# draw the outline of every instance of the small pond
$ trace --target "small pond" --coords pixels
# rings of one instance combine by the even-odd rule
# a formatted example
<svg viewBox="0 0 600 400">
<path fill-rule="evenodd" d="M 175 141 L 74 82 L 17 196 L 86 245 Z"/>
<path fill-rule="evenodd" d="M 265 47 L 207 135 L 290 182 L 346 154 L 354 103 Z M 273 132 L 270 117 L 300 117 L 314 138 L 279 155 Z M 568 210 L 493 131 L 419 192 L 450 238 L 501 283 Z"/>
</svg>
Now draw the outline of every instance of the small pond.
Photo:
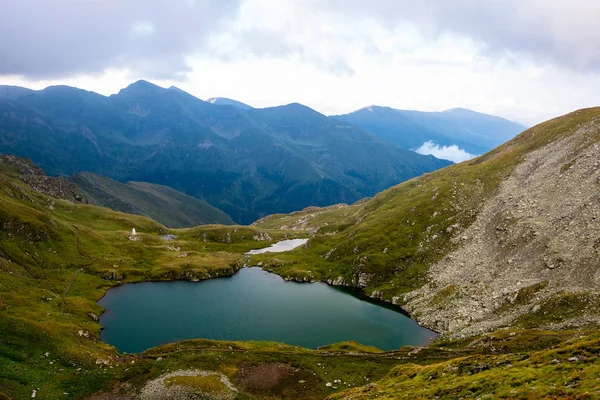
<svg viewBox="0 0 600 400">
<path fill-rule="evenodd" d="M 274 244 L 269 247 L 260 249 L 252 250 L 246 253 L 248 255 L 253 255 L 265 253 L 274 253 L 285 252 L 294 249 L 307 243 L 309 239 L 292 239 L 288 240 L 284 240 Z"/>
<path fill-rule="evenodd" d="M 354 295 L 347 290 L 332 287 L 322 283 L 303 284 L 285 281 L 280 277 L 257 268 L 244 268 L 231 277 L 219 278 L 198 282 L 153 282 L 124 285 L 110 289 L 98 303 L 107 309 L 100 319 L 103 328 L 100 338 L 123 352 L 136 353 L 155 346 L 181 340 L 197 338 L 244 341 L 276 341 L 314 349 L 322 345 L 351 340 L 386 350 L 397 349 L 403 345 L 424 345 L 437 335 L 433 332 L 425 329 L 399 311 Z"/>
</svg>

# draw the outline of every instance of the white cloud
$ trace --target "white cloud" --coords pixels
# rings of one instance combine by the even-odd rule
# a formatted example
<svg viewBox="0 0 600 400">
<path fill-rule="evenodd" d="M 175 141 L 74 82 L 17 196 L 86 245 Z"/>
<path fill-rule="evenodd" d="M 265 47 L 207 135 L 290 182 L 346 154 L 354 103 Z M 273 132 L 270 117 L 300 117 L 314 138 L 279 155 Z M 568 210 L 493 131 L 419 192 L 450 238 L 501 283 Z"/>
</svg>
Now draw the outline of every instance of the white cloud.
<svg viewBox="0 0 600 400">
<path fill-rule="evenodd" d="M 437 144 L 432 141 L 426 141 L 422 146 L 415 150 L 416 153 L 427 155 L 432 155 L 437 158 L 451 161 L 457 163 L 469 160 L 477 156 L 472 154 L 471 154 L 455 145 L 447 146 L 441 146 Z"/>
<path fill-rule="evenodd" d="M 118 2 L 74 2 L 79 6 L 69 8 L 67 0 L 58 0 L 47 7 L 34 7 L 38 0 L 7 0 L 9 5 L 0 14 L 0 26 L 0 84 L 12 84 L 39 89 L 48 85 L 67 84 L 109 95 L 137 79 L 147 79 L 163 86 L 175 85 L 200 98 L 227 97 L 260 107 L 300 102 L 327 114 L 342 114 L 373 104 L 402 109 L 437 111 L 459 107 L 502 116 L 529 125 L 581 108 L 597 105 L 600 88 L 600 40 L 596 34 L 600 3 L 592 0 L 574 0 L 580 7 L 571 6 L 573 0 L 497 0 L 486 2 L 471 0 L 425 0 L 421 2 L 396 0 L 180 0 L 167 7 L 158 0 Z M 79 22 L 75 25 L 62 23 L 62 17 Z M 56 31 L 46 28 L 42 22 L 61 28 Z"/>
</svg>

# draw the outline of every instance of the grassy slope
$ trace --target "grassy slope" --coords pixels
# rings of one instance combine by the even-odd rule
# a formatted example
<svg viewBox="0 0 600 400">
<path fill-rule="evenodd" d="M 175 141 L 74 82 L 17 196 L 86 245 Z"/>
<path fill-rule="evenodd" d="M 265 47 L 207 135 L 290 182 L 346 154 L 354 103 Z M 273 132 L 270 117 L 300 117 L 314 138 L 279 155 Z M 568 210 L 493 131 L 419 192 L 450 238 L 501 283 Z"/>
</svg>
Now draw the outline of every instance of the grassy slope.
<svg viewBox="0 0 600 400">
<path fill-rule="evenodd" d="M 489 195 L 523 153 L 552 139 L 552 133 L 567 132 L 582 121 L 600 113 L 596 108 L 533 129 L 507 146 L 473 162 L 452 167 L 403 184 L 361 204 L 318 212 L 312 210 L 287 217 L 275 216 L 255 227 L 206 226 L 190 229 L 169 230 L 148 218 L 124 214 L 93 206 L 75 205 L 33 192 L 22 183 L 0 172 L 0 367 L 0 398 L 30 398 L 33 389 L 39 389 L 38 399 L 85 398 L 100 390 L 136 392 L 149 380 L 176 369 L 194 368 L 221 371 L 237 384 L 249 367 L 284 364 L 295 372 L 273 387 L 242 387 L 241 398 L 321 398 L 341 390 L 329 388 L 324 384 L 338 378 L 355 386 L 376 382 L 340 395 L 352 398 L 444 397 L 451 398 L 484 396 L 515 398 L 597 397 L 600 338 L 598 332 L 545 332 L 533 331 L 501 332 L 467 340 L 439 342 L 425 349 L 404 348 L 396 352 L 377 353 L 353 344 L 339 344 L 315 352 L 273 343 L 234 343 L 203 341 L 188 341 L 160 347 L 138 355 L 124 355 L 99 340 L 100 325 L 92 319 L 102 311 L 96 302 L 110 287 L 118 283 L 149 280 L 200 279 L 233 273 L 243 262 L 242 252 L 264 245 L 255 240 L 268 233 L 273 241 L 288 235 L 303 235 L 309 224 L 297 232 L 275 230 L 283 220 L 289 227 L 308 214 L 319 220 L 320 232 L 307 249 L 269 258 L 273 266 L 284 260 L 290 264 L 276 268 L 278 273 L 311 274 L 321 277 L 345 275 L 351 278 L 362 255 L 352 250 L 375 248 L 362 268 L 380 269 L 385 274 L 401 253 L 406 267 L 395 271 L 399 277 L 369 288 L 382 288 L 387 295 L 418 285 L 429 262 L 439 256 L 420 232 L 436 222 L 435 232 L 457 222 L 466 225 L 478 207 L 466 194 Z M 415 239 L 402 242 L 408 247 L 402 251 L 389 235 L 400 237 L 414 233 Z M 181 236 L 174 242 L 164 242 L 157 236 L 168 231 Z M 127 236 L 133 226 L 140 232 L 141 241 L 130 241 Z M 346 251 L 323 258 L 332 244 Z M 441 237 L 438 245 L 453 246 L 447 237 Z M 479 176 L 485 182 L 471 183 L 466 178 Z M 444 215 L 432 217 L 436 203 L 439 209 Z M 439 192 L 435 201 L 431 201 L 434 187 Z M 180 247 L 179 251 L 167 250 L 168 246 Z M 449 208 L 459 203 L 460 212 Z M 418 241 L 424 242 L 424 250 L 419 250 Z"/>
<path fill-rule="evenodd" d="M 78 185 L 91 201 L 97 205 L 128 213 L 147 216 L 169 227 L 175 228 L 182 227 L 189 227 L 206 224 L 215 224 L 234 225 L 233 221 L 227 214 L 203 201 L 187 195 L 165 186 L 141 182 L 130 182 L 124 184 L 102 176 L 90 173 L 79 173 L 69 179 Z"/>
<path fill-rule="evenodd" d="M 471 398 L 484 399 L 545 399 L 574 398 L 591 399 L 600 397 L 600 358 L 598 352 L 600 337 L 599 332 L 562 332 L 520 331 L 516 332 L 502 331 L 464 342 L 454 342 L 440 343 L 422 352 L 448 351 L 456 354 L 451 359 L 427 364 L 408 361 L 397 366 L 383 379 L 360 388 L 352 389 L 330 396 L 328 400 L 345 399 L 459 399 Z"/>
<path fill-rule="evenodd" d="M 285 254 L 252 256 L 254 261 L 263 262 L 266 268 L 283 276 L 307 278 L 314 280 L 331 280 L 341 276 L 350 286 L 357 286 L 359 273 L 370 279 L 365 289 L 367 295 L 376 292 L 384 299 L 390 301 L 395 297 L 402 303 L 401 294 L 423 286 L 428 268 L 459 245 L 452 239 L 474 221 L 485 200 L 494 195 L 500 184 L 513 170 L 526 154 L 548 143 L 573 133 L 580 124 L 600 116 L 600 107 L 578 111 L 531 128 L 511 141 L 484 155 L 468 162 L 450 166 L 438 171 L 415 178 L 384 191 L 368 201 L 349 206 L 341 206 L 322 209 L 311 208 L 305 211 L 286 215 L 273 215 L 257 221 L 254 226 L 269 229 L 280 229 L 303 232 L 317 232 L 304 248 Z"/>
</svg>

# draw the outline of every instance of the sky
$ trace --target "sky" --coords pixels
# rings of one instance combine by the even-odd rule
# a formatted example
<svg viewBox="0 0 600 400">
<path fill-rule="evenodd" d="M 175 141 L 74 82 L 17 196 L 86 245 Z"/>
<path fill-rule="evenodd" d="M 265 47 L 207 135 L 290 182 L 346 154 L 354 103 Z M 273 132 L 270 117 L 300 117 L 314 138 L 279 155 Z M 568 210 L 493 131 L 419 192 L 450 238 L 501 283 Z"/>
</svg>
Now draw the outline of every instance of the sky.
<svg viewBox="0 0 600 400">
<path fill-rule="evenodd" d="M 65 84 L 109 95 L 141 78 L 166 87 L 174 85 L 202 99 L 219 96 L 233 98 L 258 108 L 300 102 L 328 115 L 346 113 L 370 105 L 431 111 L 462 107 L 493 114 L 531 125 L 579 108 L 597 105 L 600 87 L 600 2 L 593 0 L 164 0 L 2 0 L 0 19 L 0 83 L 40 89 L 50 85 Z"/>
</svg>

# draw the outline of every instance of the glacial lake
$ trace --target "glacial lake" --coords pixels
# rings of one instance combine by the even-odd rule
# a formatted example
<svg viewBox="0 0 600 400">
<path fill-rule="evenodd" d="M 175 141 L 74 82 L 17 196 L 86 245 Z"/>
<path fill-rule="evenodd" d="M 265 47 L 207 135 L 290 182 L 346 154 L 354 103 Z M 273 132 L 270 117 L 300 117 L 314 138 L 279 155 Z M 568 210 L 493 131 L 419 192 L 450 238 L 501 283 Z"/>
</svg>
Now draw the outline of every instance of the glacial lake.
<svg viewBox="0 0 600 400">
<path fill-rule="evenodd" d="M 277 275 L 266 272 L 258 267 L 242 269 L 231 277 L 226 277 L 197 282 L 180 281 L 127 284 L 110 289 L 99 302 L 106 310 L 100 317 L 100 323 L 104 328 L 101 332 L 101 339 L 123 352 L 137 353 L 156 346 L 180 340 L 200 338 L 219 340 L 252 341 L 275 341 L 315 349 L 319 346 L 351 340 L 385 350 L 397 349 L 404 345 L 425 345 L 436 335 L 393 308 L 362 299 L 348 290 L 329 286 L 323 283 L 303 283 L 287 282 Z"/>
</svg>

